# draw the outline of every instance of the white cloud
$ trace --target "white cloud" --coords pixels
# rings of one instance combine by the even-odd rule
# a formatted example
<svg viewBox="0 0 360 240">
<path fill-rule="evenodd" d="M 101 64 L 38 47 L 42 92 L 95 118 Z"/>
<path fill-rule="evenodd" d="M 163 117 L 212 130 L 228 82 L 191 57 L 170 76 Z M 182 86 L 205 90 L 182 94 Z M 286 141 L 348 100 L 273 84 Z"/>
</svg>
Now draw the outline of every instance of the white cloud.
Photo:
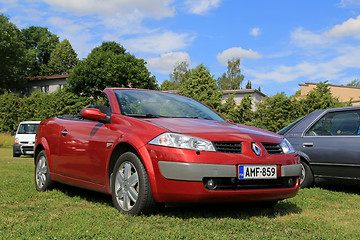
<svg viewBox="0 0 360 240">
<path fill-rule="evenodd" d="M 246 50 L 240 47 L 234 47 L 226 50 L 225 50 L 217 55 L 217 59 L 222 65 L 226 66 L 228 61 L 234 58 L 238 58 L 243 59 L 243 58 L 256 59 L 262 58 L 262 55 L 257 52 L 252 50 L 253 49 Z"/>
<path fill-rule="evenodd" d="M 343 8 L 344 7 L 349 7 L 360 6 L 360 1 L 358 0 L 341 0 L 338 4 L 338 6 Z"/>
<path fill-rule="evenodd" d="M 292 43 L 300 47 L 325 47 L 330 45 L 333 41 L 322 34 L 317 34 L 313 32 L 306 30 L 304 30 L 301 26 L 291 33 L 291 35 Z"/>
<path fill-rule="evenodd" d="M 67 11 L 77 12 L 77 13 L 86 15 L 93 14 L 97 14 L 106 17 L 115 17 L 130 18 L 134 15 L 138 17 L 149 17 L 159 19 L 166 17 L 172 17 L 174 14 L 174 8 L 169 6 L 174 0 L 153 0 L 149 1 L 139 0 L 101 0 L 103 1 L 95 0 L 41 0 L 48 4 L 57 8 L 60 8 Z"/>
<path fill-rule="evenodd" d="M 161 56 L 157 58 L 149 58 L 147 61 L 147 66 L 152 69 L 154 69 L 158 72 L 166 74 L 170 73 L 176 65 L 183 61 L 190 63 L 190 57 L 188 53 L 184 52 L 170 52 L 172 53 L 167 53 L 161 54 Z"/>
<path fill-rule="evenodd" d="M 129 39 L 125 41 L 125 45 L 130 49 L 136 52 L 139 52 L 157 53 L 157 54 L 166 52 L 170 52 L 183 49 L 188 46 L 191 41 L 193 41 L 194 37 L 187 34 L 180 34 L 169 31 L 166 32 L 153 34 L 142 37 L 137 38 Z"/>
<path fill-rule="evenodd" d="M 207 13 L 210 9 L 215 8 L 217 8 L 222 0 L 186 0 L 185 3 L 186 7 L 187 7 L 189 12 L 193 14 L 203 15 Z"/>
<path fill-rule="evenodd" d="M 258 28 L 252 28 L 249 33 L 251 35 L 255 37 L 257 37 L 260 33 L 260 29 Z"/>
<path fill-rule="evenodd" d="M 359 35 L 360 33 L 360 14 L 356 19 L 352 18 L 349 19 L 341 24 L 336 25 L 329 31 L 324 34 L 326 36 L 340 38 L 353 35 Z"/>
</svg>

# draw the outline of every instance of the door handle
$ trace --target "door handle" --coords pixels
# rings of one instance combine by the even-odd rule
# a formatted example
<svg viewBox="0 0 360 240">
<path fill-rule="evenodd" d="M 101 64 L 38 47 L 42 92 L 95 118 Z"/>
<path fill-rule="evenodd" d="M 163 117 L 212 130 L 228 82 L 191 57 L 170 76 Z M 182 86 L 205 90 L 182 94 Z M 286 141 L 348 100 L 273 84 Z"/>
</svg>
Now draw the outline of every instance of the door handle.
<svg viewBox="0 0 360 240">
<path fill-rule="evenodd" d="M 61 135 L 66 136 L 68 134 L 67 130 L 62 131 L 61 132 L 60 131 Z"/>
<path fill-rule="evenodd" d="M 308 143 L 303 143 L 303 147 L 313 147 L 313 142 L 306 142 Z"/>
</svg>

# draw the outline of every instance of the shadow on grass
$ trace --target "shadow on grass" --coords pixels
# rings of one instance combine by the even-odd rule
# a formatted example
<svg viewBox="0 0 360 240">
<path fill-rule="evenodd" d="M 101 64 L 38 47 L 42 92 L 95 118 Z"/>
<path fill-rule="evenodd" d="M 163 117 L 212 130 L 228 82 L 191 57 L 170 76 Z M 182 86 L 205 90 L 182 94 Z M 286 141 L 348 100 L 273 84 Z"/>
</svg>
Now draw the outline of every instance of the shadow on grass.
<svg viewBox="0 0 360 240">
<path fill-rule="evenodd" d="M 194 204 L 182 204 L 170 205 L 163 209 L 158 215 L 186 218 L 227 218 L 244 219 L 248 219 L 252 217 L 264 217 L 273 218 L 290 214 L 299 214 L 303 211 L 296 204 L 289 202 L 284 201 L 280 201 L 274 207 L 270 204 L 258 202 L 259 203 L 228 203 Z"/>
<path fill-rule="evenodd" d="M 191 218 L 225 218 L 248 219 L 255 216 L 259 216 L 273 218 L 290 214 L 299 214 L 303 211 L 296 204 L 286 201 L 280 201 L 275 206 L 271 206 L 271 204 L 258 202 L 260 203 L 186 203 L 166 204 L 166 207 L 161 207 L 154 212 L 154 215 L 163 216 L 177 217 L 186 219 Z M 99 203 L 113 207 L 111 196 L 106 194 L 75 187 L 63 184 L 57 183 L 54 188 L 60 191 L 68 196 L 72 198 L 77 197 L 93 203 Z"/>
<path fill-rule="evenodd" d="M 340 180 L 338 179 L 334 180 L 330 179 L 328 180 L 318 179 L 320 180 L 316 180 L 316 182 L 315 186 L 324 189 L 331 191 L 337 192 L 341 192 L 360 195 L 360 180 Z"/>
</svg>

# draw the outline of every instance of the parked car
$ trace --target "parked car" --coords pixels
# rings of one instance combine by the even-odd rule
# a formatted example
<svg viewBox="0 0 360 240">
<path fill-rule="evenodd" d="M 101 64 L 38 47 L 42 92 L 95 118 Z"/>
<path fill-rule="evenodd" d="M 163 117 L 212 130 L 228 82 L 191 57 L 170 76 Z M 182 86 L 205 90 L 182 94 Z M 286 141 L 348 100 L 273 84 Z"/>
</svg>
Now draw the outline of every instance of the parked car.
<svg viewBox="0 0 360 240">
<path fill-rule="evenodd" d="M 274 133 L 252 127 L 232 123 L 208 107 L 199 102 L 187 97 L 169 93 L 146 90 L 114 88 L 108 88 L 104 90 L 110 104 L 101 106 L 86 106 L 79 115 L 58 116 L 41 122 L 37 133 L 35 155 L 35 182 L 37 191 L 43 191 L 49 188 L 52 182 L 56 181 L 80 187 L 111 194 L 114 206 L 123 213 L 135 215 L 151 211 L 158 203 L 181 202 L 228 202 L 265 201 L 275 203 L 279 200 L 293 197 L 297 194 L 301 169 L 300 159 L 286 139 Z"/>
<path fill-rule="evenodd" d="M 325 179 L 360 180 L 360 106 L 355 106 L 351 107 L 345 107 L 322 110 L 313 112 L 298 120 L 278 132 L 288 139 L 294 148 L 300 155 L 302 167 L 302 173 L 300 179 L 300 187 L 308 187 L 314 185 L 314 180 L 318 178 Z"/>
<path fill-rule="evenodd" d="M 22 155 L 33 155 L 34 153 L 35 137 L 40 121 L 25 121 L 20 123 L 17 129 L 16 133 L 12 134 L 15 135 L 15 136 L 13 148 L 13 157 L 19 157 Z"/>
</svg>

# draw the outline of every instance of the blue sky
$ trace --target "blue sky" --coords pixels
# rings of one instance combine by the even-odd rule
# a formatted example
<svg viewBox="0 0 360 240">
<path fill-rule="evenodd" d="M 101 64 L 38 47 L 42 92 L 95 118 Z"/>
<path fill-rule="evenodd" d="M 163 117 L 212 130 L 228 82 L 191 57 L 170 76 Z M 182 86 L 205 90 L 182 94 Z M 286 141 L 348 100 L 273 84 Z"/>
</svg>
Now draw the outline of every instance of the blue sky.
<svg viewBox="0 0 360 240">
<path fill-rule="evenodd" d="M 264 93 L 270 96 L 283 91 L 289 96 L 300 90 L 298 83 L 328 81 L 333 84 L 346 84 L 355 79 L 360 79 L 360 0 L 221 0 L 42 0 L 0 0 L 0 12 L 5 14 L 20 28 L 25 28 L 33 25 L 45 27 L 62 39 L 67 38 L 81 58 L 85 58 L 94 47 L 98 46 L 104 41 L 115 41 L 120 43 L 132 54 L 147 61 L 147 67 L 160 83 L 169 79 L 169 74 L 176 63 L 186 60 L 193 68 L 202 62 L 217 79 L 226 71 L 227 60 L 237 57 L 241 58 L 241 70 L 245 77 L 243 87 L 249 79 L 255 89 L 259 86 Z"/>
</svg>

